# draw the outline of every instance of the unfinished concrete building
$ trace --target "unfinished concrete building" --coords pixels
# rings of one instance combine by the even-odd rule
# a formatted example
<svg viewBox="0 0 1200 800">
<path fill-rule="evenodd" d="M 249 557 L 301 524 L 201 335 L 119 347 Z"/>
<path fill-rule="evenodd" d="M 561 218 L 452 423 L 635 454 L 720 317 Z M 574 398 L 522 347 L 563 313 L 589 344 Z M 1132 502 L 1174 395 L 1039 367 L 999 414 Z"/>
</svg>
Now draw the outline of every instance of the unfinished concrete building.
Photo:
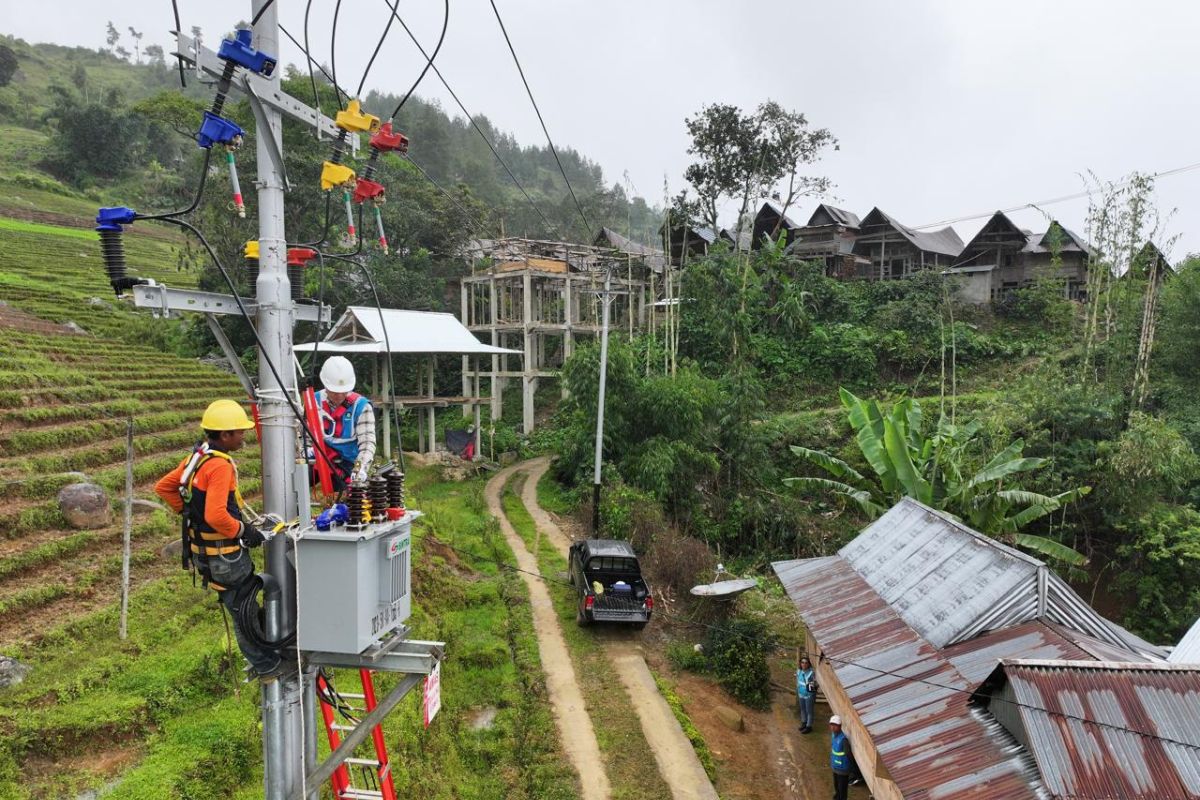
<svg viewBox="0 0 1200 800">
<path fill-rule="evenodd" d="M 523 432 L 530 433 L 535 427 L 535 395 L 541 381 L 559 379 L 561 366 L 572 353 L 578 338 L 599 336 L 602 316 L 601 292 L 607 274 L 611 272 L 614 296 L 610 312 L 610 331 L 632 334 L 645 328 L 652 270 L 643 254 L 626 253 L 607 247 L 511 238 L 475 241 L 472 248 L 473 273 L 461 281 L 461 319 L 468 329 L 493 346 L 521 351 L 519 355 L 495 354 L 491 359 L 491 369 L 481 374 L 491 382 L 491 419 L 502 418 L 504 394 L 512 381 L 521 381 Z M 464 392 L 468 391 L 467 379 L 464 367 Z"/>
</svg>

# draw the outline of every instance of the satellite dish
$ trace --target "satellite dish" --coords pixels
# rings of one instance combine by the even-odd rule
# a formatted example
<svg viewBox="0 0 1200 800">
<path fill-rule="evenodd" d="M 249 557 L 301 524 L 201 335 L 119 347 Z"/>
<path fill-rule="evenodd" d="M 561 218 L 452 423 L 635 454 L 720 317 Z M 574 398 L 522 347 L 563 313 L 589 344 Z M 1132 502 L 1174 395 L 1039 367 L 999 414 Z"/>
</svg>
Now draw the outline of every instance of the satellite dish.
<svg viewBox="0 0 1200 800">
<path fill-rule="evenodd" d="M 690 593 L 695 596 L 722 600 L 731 599 L 744 592 L 757 586 L 757 580 L 752 578 L 719 581 L 708 584 L 698 585 L 691 588 Z"/>
</svg>

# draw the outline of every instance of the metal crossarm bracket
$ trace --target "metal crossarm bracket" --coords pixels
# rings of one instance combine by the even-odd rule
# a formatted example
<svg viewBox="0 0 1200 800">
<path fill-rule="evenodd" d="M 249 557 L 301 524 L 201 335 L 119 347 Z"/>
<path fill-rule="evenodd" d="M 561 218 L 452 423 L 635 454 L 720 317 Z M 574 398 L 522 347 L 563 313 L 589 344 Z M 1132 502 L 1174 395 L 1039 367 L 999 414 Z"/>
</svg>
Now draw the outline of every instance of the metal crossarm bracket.
<svg viewBox="0 0 1200 800">
<path fill-rule="evenodd" d="M 261 103 L 280 113 L 316 129 L 324 136 L 335 138 L 342 132 L 331 119 L 283 92 L 276 81 L 257 75 L 246 74 L 246 81 L 253 89 Z M 171 54 L 182 60 L 186 65 L 199 68 L 214 78 L 220 78 L 226 65 L 214 51 L 202 46 L 197 49 L 195 39 L 181 32 L 173 32 L 177 40 L 176 52 Z M 359 135 L 352 134 L 347 137 L 351 150 L 356 152 L 360 146 Z M 234 86 L 239 89 L 245 88 L 235 81 Z"/>
<path fill-rule="evenodd" d="M 269 127 L 262 101 L 255 90 L 250 78 L 249 72 L 242 75 L 242 88 L 246 93 L 259 130 L 267 130 Z M 286 168 L 283 156 L 273 136 L 269 136 L 265 138 L 267 148 L 276 169 L 282 177 L 283 185 L 286 191 L 291 191 L 292 185 L 287 175 Z"/>
<path fill-rule="evenodd" d="M 148 284 L 133 286 L 134 303 L 137 307 L 150 309 L 155 316 L 170 317 L 172 313 L 185 312 L 196 312 L 210 314 L 240 315 L 241 311 L 232 295 L 184 289 L 172 289 L 160 284 Z M 330 318 L 331 311 L 328 306 L 298 304 L 294 306 L 295 319 L 311 322 Z M 252 316 L 256 315 L 258 306 L 254 302 L 243 300 L 247 313 Z"/>
<path fill-rule="evenodd" d="M 248 397 L 252 398 L 256 397 L 256 390 L 254 385 L 237 355 L 231 343 L 214 315 L 206 312 L 205 319 L 210 329 L 246 392 Z"/>
<path fill-rule="evenodd" d="M 362 654 L 347 654 L 324 652 L 306 652 L 306 659 L 310 664 L 342 668 L 354 668 L 422 675 L 428 675 L 442 658 L 445 646 L 443 642 L 412 640 L 403 640 L 394 644 L 390 643 L 374 652 L 368 651 Z"/>
</svg>

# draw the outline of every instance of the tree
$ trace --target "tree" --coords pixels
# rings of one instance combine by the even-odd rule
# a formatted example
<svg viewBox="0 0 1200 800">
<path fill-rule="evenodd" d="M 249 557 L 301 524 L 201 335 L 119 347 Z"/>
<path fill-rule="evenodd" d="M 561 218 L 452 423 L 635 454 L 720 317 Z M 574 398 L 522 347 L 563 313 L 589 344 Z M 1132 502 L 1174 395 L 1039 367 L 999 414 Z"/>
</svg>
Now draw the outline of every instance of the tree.
<svg viewBox="0 0 1200 800">
<path fill-rule="evenodd" d="M 128 26 L 128 30 L 134 41 L 134 50 L 136 63 L 141 63 L 140 58 L 140 42 L 144 34 L 135 30 L 132 26 Z"/>
<path fill-rule="evenodd" d="M 120 38 L 120 34 L 110 19 L 107 24 L 106 36 L 105 40 L 111 53 L 113 52 Z"/>
<path fill-rule="evenodd" d="M 165 54 L 162 46 L 155 44 L 150 44 L 145 49 L 145 53 L 151 65 L 160 67 L 165 66 Z"/>
<path fill-rule="evenodd" d="M 698 195 L 698 207 L 701 219 L 709 228 L 718 229 L 718 206 L 723 198 L 739 200 L 735 242 L 739 242 L 753 200 L 771 195 L 781 198 L 785 212 L 801 195 L 825 192 L 830 186 L 829 179 L 801 175 L 802 168 L 819 160 L 822 150 L 837 142 L 827 129 L 810 129 L 804 114 L 787 111 L 773 101 L 767 101 L 750 114 L 731 104 L 715 104 L 704 107 L 698 115 L 685 121 L 693 142 L 687 151 L 698 159 L 686 169 L 685 176 Z M 781 194 L 775 187 L 786 178 L 787 191 Z"/>
<path fill-rule="evenodd" d="M 876 401 L 863 401 L 844 389 L 839 391 L 860 451 L 876 476 L 871 480 L 846 462 L 827 453 L 793 445 L 791 451 L 834 477 L 793 477 L 784 482 L 798 487 L 822 489 L 851 500 L 872 519 L 878 516 L 905 495 L 956 517 L 980 531 L 1073 566 L 1086 565 L 1087 558 L 1067 546 L 1048 538 L 1020 532 L 1023 527 L 1087 494 L 1089 487 L 1080 487 L 1051 496 L 1007 486 L 1008 478 L 1043 467 L 1048 459 L 1022 457 L 1023 440 L 1016 440 L 972 471 L 970 455 L 982 425 L 976 420 L 958 426 L 942 416 L 931 436 L 925 433 L 922 406 L 914 399 L 899 399 L 887 414 Z"/>
<path fill-rule="evenodd" d="M 7 86 L 11 81 L 20 66 L 15 52 L 9 47 L 5 45 L 0 45 L 0 87 Z"/>
</svg>

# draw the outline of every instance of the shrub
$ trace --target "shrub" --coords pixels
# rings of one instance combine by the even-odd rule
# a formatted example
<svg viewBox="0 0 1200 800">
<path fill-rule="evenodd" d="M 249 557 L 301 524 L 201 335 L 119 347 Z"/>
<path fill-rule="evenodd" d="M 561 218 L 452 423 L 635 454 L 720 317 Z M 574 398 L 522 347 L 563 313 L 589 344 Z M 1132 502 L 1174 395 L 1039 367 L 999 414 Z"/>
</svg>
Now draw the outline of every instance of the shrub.
<svg viewBox="0 0 1200 800">
<path fill-rule="evenodd" d="M 731 619 L 724 625 L 710 628 L 704 646 L 707 661 L 723 687 L 738 701 L 751 708 L 764 709 L 770 705 L 770 674 L 767 659 L 774 647 L 775 641 L 765 622 L 754 619 Z"/>
<path fill-rule="evenodd" d="M 705 543 L 696 538 L 680 535 L 673 527 L 664 527 L 652 543 L 645 559 L 647 568 L 656 586 L 669 588 L 678 595 L 685 594 L 713 569 L 715 558 Z"/>
</svg>

